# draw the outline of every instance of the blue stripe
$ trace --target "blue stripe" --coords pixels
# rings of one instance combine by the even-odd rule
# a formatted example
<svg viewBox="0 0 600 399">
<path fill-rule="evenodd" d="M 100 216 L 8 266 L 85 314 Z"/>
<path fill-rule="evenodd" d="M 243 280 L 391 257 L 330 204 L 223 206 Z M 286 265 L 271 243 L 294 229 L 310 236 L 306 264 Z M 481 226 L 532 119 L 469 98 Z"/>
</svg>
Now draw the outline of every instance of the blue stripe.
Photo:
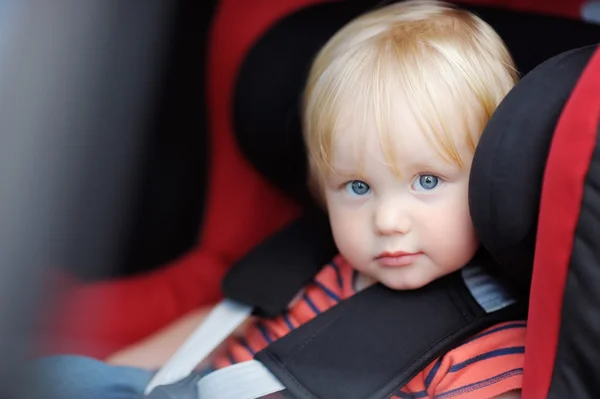
<svg viewBox="0 0 600 399">
<path fill-rule="evenodd" d="M 247 351 L 253 356 L 255 355 L 255 353 L 248 343 L 244 338 L 240 338 L 239 341 L 242 346 L 244 346 Z"/>
<path fill-rule="evenodd" d="M 403 392 L 404 391 L 399 390 L 399 391 L 394 392 L 394 396 L 397 396 L 401 398 L 402 399 L 412 399 L 414 398 L 412 394 Z"/>
<path fill-rule="evenodd" d="M 231 363 L 232 364 L 236 364 L 237 362 L 233 356 L 233 354 L 231 352 L 227 351 L 227 356 L 229 360 Z"/>
<path fill-rule="evenodd" d="M 427 389 L 428 389 L 436 374 L 440 367 L 442 361 L 442 357 L 440 357 L 436 362 L 426 377 L 424 382 L 426 390 Z"/>
<path fill-rule="evenodd" d="M 436 399 L 442 399 L 460 395 L 464 393 L 472 392 L 479 389 L 492 385 L 506 379 L 514 376 L 523 374 L 523 368 L 518 368 L 500 374 L 490 378 L 474 383 L 469 384 L 458 388 L 443 392 L 435 396 Z"/>
<path fill-rule="evenodd" d="M 310 299 L 305 292 L 302 297 L 313 311 L 317 315 L 321 313 L 321 312 L 317 307 Z"/>
<path fill-rule="evenodd" d="M 340 302 L 340 297 L 324 285 L 318 281 L 314 279 L 313 283 L 319 287 L 322 290 L 332 299 L 337 302 Z"/>
<path fill-rule="evenodd" d="M 341 273 L 339 266 L 336 262 L 332 260 L 329 264 L 333 268 L 336 273 L 337 279 L 338 284 L 341 289 L 343 288 L 343 281 Z"/>
<path fill-rule="evenodd" d="M 270 337 L 268 332 L 262 323 L 258 322 L 260 323 L 257 323 L 257 326 L 267 343 L 270 344 L 273 342 L 273 339 Z"/>
<path fill-rule="evenodd" d="M 289 316 L 287 312 L 283 314 L 283 319 L 284 321 L 287 325 L 290 331 L 294 330 L 295 328 L 293 325 L 293 324 L 289 318 Z"/>
<path fill-rule="evenodd" d="M 449 372 L 456 372 L 476 362 L 500 356 L 515 354 L 520 354 L 524 353 L 524 346 L 517 347 L 511 347 L 499 349 L 484 353 L 469 359 L 463 362 L 453 365 L 449 370 Z"/>
<path fill-rule="evenodd" d="M 478 339 L 491 334 L 501 331 L 509 329 L 520 328 L 525 328 L 526 326 L 526 322 L 517 322 L 515 323 L 509 324 L 495 328 L 477 335 L 465 341 L 461 345 L 461 346 Z"/>
<path fill-rule="evenodd" d="M 399 390 L 395 391 L 393 395 L 396 396 L 400 397 L 402 399 L 413 399 L 426 398 L 428 397 L 428 393 L 426 391 L 422 391 L 414 393 L 408 393 L 403 391 L 399 389 Z"/>
</svg>

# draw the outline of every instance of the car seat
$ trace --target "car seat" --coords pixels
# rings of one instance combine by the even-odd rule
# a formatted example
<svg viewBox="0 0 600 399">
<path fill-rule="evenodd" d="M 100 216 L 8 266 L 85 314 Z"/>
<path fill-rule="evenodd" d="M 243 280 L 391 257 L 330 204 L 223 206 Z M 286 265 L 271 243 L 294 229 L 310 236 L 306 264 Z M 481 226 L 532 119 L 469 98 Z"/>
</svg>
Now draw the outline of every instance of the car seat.
<svg viewBox="0 0 600 399">
<path fill-rule="evenodd" d="M 598 193 L 598 142 L 600 135 L 600 51 L 596 50 L 573 89 L 556 124 L 544 173 L 531 291 L 524 386 L 524 398 L 562 398 L 567 397 L 588 398 L 597 397 L 600 392 L 600 354 L 597 341 L 600 331 L 598 316 L 600 300 L 598 293 L 598 226 L 597 221 Z M 564 79 L 574 67 L 566 63 L 559 78 Z M 545 96 L 545 90 L 541 88 L 536 97 Z"/>
<path fill-rule="evenodd" d="M 304 158 L 298 152 L 301 147 L 296 105 L 306 67 L 317 48 L 345 21 L 363 10 L 365 4 L 348 3 L 319 4 L 303 9 L 274 25 L 249 54 L 239 76 L 236 104 L 236 131 L 239 143 L 246 156 L 255 163 L 258 169 L 286 192 L 304 201 L 309 197 L 304 188 Z M 523 181 L 516 179 L 515 186 L 523 192 L 524 197 L 515 196 L 515 200 L 505 191 L 499 200 L 490 196 L 493 188 L 473 190 L 473 195 L 482 197 L 472 199 L 473 212 L 478 218 L 482 239 L 496 260 L 507 269 L 506 274 L 524 299 L 528 298 L 529 291 L 541 177 L 545 154 L 533 154 L 513 145 L 513 147 L 489 146 L 482 151 L 502 150 L 504 157 L 513 162 L 511 167 L 530 172 Z M 538 40 L 542 44 L 564 46 L 561 51 L 570 49 L 566 42 L 549 39 L 557 20 L 531 15 L 520 20 L 507 12 L 474 7 L 480 15 L 491 23 L 505 39 L 512 50 L 526 48 L 530 51 L 514 54 L 521 71 L 528 71 L 542 60 L 555 54 L 549 47 L 531 45 Z M 285 305 L 297 291 L 288 291 L 284 299 L 279 292 L 272 295 L 265 294 L 270 286 L 259 283 L 279 271 L 278 264 L 256 261 L 277 251 L 263 251 L 259 245 L 250 255 L 235 266 L 224 282 L 227 296 L 254 305 L 262 314 L 271 315 L 277 308 Z M 533 145 L 543 151 L 551 136 L 555 121 L 551 116 L 558 117 L 566 99 L 592 51 L 590 47 L 575 54 L 586 54 L 578 58 L 570 54 L 567 58 L 576 60 L 571 80 L 564 76 L 563 83 L 555 86 L 564 92 L 555 93 L 558 102 L 547 100 L 553 115 L 537 111 L 539 118 L 529 124 L 522 120 L 516 119 L 521 125 L 512 132 L 513 138 L 525 135 L 529 130 L 538 129 L 537 134 L 533 134 Z M 479 168 L 489 174 L 479 182 L 484 187 L 491 182 L 504 181 L 515 176 L 515 172 L 494 174 L 503 166 L 497 157 L 484 157 L 479 162 L 485 167 Z M 562 67 L 559 57 L 539 68 L 514 93 L 533 91 L 530 84 L 542 75 L 545 82 L 555 83 L 557 66 Z M 490 129 L 503 129 L 508 117 L 514 115 L 515 105 L 528 109 L 521 101 L 518 94 L 510 94 L 511 101 L 502 107 L 510 109 L 494 117 Z M 525 27 L 534 20 L 540 28 L 536 35 L 511 39 L 510 31 L 504 23 L 515 23 L 515 19 Z M 579 45 L 597 43 L 600 37 L 598 27 L 578 24 L 588 36 Z M 287 41 L 280 38 L 302 37 L 303 46 L 291 49 Z M 528 170 L 526 165 L 516 162 L 511 151 L 521 150 L 521 161 L 534 165 Z M 292 178 L 276 166 L 285 164 L 292 170 L 300 172 Z M 259 144 L 267 141 L 279 150 L 275 154 Z M 314 269 L 295 279 L 295 284 L 303 283 Z M 504 132 L 494 134 L 486 133 L 488 138 L 507 137 Z M 287 364 L 280 374 L 271 369 L 278 377 L 291 372 Z M 477 211 L 483 208 L 493 206 L 501 209 Z M 310 267 L 320 267 L 321 263 L 313 262 Z M 293 397 L 304 397 L 296 390 Z M 521 113 L 533 121 L 531 114 Z M 280 54 L 277 58 L 268 57 L 273 54 Z M 501 233 L 496 234 L 496 225 Z M 286 270 L 290 270 L 288 261 Z"/>
<path fill-rule="evenodd" d="M 476 152 L 471 178 L 470 204 L 474 218 L 480 226 L 478 232 L 501 264 L 520 266 L 507 268 L 514 282 L 521 280 L 523 289 L 531 288 L 528 317 L 523 398 L 597 397 L 599 393 L 600 358 L 595 343 L 599 332 L 596 316 L 600 301 L 597 295 L 596 248 L 597 234 L 596 217 L 596 149 L 600 125 L 600 51 L 597 45 L 564 53 L 539 66 L 513 89 L 499 107 L 486 128 Z M 532 273 L 532 283 L 528 277 Z"/>
<path fill-rule="evenodd" d="M 208 53 L 208 103 L 210 146 L 208 153 L 210 160 L 206 204 L 201 233 L 196 245 L 161 268 L 129 277 L 82 284 L 75 283 L 74 288 L 63 295 L 59 311 L 53 321 L 53 335 L 59 338 L 46 350 L 50 352 L 72 351 L 102 357 L 146 336 L 197 306 L 214 303 L 222 296 L 218 283 L 229 267 L 263 239 L 295 218 L 300 210 L 297 203 L 272 186 L 273 181 L 281 183 L 280 177 L 266 179 L 262 176 L 267 159 L 256 166 L 248 164 L 247 154 L 262 150 L 249 148 L 244 125 L 251 122 L 235 120 L 231 104 L 241 102 L 234 93 L 238 73 L 248 52 L 273 23 L 302 8 L 323 3 L 319 0 L 297 0 L 290 2 L 220 0 L 212 25 Z M 503 36 L 513 51 L 522 71 L 526 71 L 543 59 L 566 49 L 589 43 L 595 30 L 579 22 L 510 11 L 515 25 L 504 25 Z M 577 18 L 581 1 L 564 2 L 471 0 L 464 3 L 491 4 L 497 8 L 481 8 L 491 19 L 495 13 L 504 14 L 503 8 L 549 13 Z M 196 183 L 187 181 L 172 189 L 174 203 L 182 189 Z M 533 46 L 526 48 L 519 39 L 532 35 Z M 367 6 L 376 1 L 346 1 Z M 303 34 L 295 38 L 301 47 L 306 39 Z M 267 122 L 277 130 L 283 121 Z M 253 116 L 241 106 L 235 112 Z M 297 190 L 288 191 L 284 182 L 284 192 L 297 194 Z M 159 236 L 161 232 L 148 233 L 148 237 Z M 150 202 L 147 213 L 151 214 L 154 205 Z M 251 142 L 260 143 L 260 138 L 250 138 Z M 227 227 L 239 222 L 235 229 Z M 287 145 L 294 145 L 295 138 Z M 283 60 L 272 58 L 276 63 Z M 249 84 L 240 79 L 242 85 Z M 144 253 L 143 248 L 136 253 Z"/>
<path fill-rule="evenodd" d="M 526 297 L 533 271 L 525 367 L 512 372 L 524 373 L 523 398 L 596 397 L 600 391 L 596 376 L 600 375 L 599 351 L 594 346 L 598 335 L 597 312 L 598 308 L 596 258 L 597 218 L 596 148 L 600 130 L 600 46 L 592 45 L 562 53 L 541 64 L 523 78 L 502 102 L 487 125 L 475 154 L 471 176 L 469 201 L 474 224 L 485 248 L 496 261 L 495 265 L 519 287 L 522 298 Z M 456 325 L 447 317 L 434 328 L 440 335 L 423 338 L 423 326 L 431 327 L 431 318 L 418 317 L 425 313 L 441 321 L 448 312 L 449 299 L 430 294 L 439 288 L 437 281 L 422 289 L 406 292 L 369 289 L 325 312 L 269 346 L 254 357 L 261 363 L 247 362 L 214 372 L 197 383 L 199 398 L 228 398 L 251 399 L 278 392 L 285 398 L 386 398 L 413 377 L 411 366 L 423 367 L 431 361 L 431 351 L 438 357 L 438 340 L 452 336 L 454 343 L 444 343 L 445 348 L 460 344 L 465 337 L 454 336 L 442 327 L 449 326 L 455 332 Z M 390 363 L 382 353 L 394 353 L 393 359 L 410 360 L 402 357 L 416 346 L 420 348 L 412 363 Z M 396 317 L 403 321 L 411 320 L 411 329 L 383 327 L 393 325 Z M 264 252 L 254 260 L 278 263 L 271 253 Z M 373 308 L 386 309 L 387 317 L 373 316 Z M 408 393 L 396 393 L 401 397 L 413 397 Z M 257 295 L 255 303 L 260 304 L 262 297 Z M 335 339 L 319 339 L 328 334 Z M 368 337 L 369 345 L 360 345 Z"/>
</svg>

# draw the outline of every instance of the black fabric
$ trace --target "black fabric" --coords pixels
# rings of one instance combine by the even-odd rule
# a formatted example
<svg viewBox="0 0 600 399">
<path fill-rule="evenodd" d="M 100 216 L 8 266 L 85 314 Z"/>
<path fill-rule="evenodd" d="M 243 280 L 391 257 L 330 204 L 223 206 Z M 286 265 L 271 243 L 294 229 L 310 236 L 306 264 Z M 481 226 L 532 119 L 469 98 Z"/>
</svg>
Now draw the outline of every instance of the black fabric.
<svg viewBox="0 0 600 399">
<path fill-rule="evenodd" d="M 131 209 L 124 218 L 124 227 L 119 230 L 123 237 L 118 262 L 114 267 L 89 267 L 89 263 L 64 265 L 68 270 L 82 280 L 91 281 L 132 275 L 157 268 L 182 254 L 196 244 L 204 209 L 208 167 L 208 139 L 205 84 L 206 56 L 209 22 L 218 1 L 171 0 L 173 7 L 173 19 L 163 38 L 167 43 L 164 59 L 160 60 L 163 70 L 152 83 L 157 92 L 158 103 L 147 111 L 143 131 L 148 139 L 139 149 L 143 153 L 140 177 L 136 182 Z M 124 84 L 116 85 L 112 93 L 115 103 L 129 91 L 140 71 L 136 71 L 123 78 Z M 133 40 L 125 29 L 117 40 L 123 41 L 138 40 L 132 48 L 138 49 L 143 48 L 143 35 Z M 123 17 L 123 25 L 131 24 L 140 16 L 134 11 L 131 16 Z M 118 151 L 122 140 L 114 140 L 111 152 Z M 114 81 L 121 79 L 116 72 L 109 77 Z M 117 64 L 123 60 L 114 60 Z"/>
<path fill-rule="evenodd" d="M 550 388 L 549 398 L 597 398 L 600 393 L 600 348 L 597 341 L 600 336 L 600 267 L 600 248 L 598 241 L 600 230 L 598 207 L 600 203 L 600 148 L 597 142 L 586 178 L 580 212 L 564 294 L 560 332 L 554 371 Z M 600 120 L 597 137 L 600 138 Z"/>
<path fill-rule="evenodd" d="M 525 76 L 505 98 L 490 120 L 480 140 L 474 158 L 470 181 L 469 200 L 472 219 L 479 237 L 523 295 L 527 295 L 530 287 L 542 180 L 549 149 L 555 126 L 567 99 L 596 46 L 590 46 L 570 51 L 556 56 L 537 67 L 534 72 Z"/>
<path fill-rule="evenodd" d="M 306 160 L 300 132 L 299 108 L 301 92 L 313 58 L 321 46 L 342 26 L 360 13 L 383 3 L 379 0 L 360 0 L 319 4 L 304 8 L 273 25 L 256 43 L 245 59 L 238 77 L 234 101 L 234 122 L 236 138 L 242 152 L 263 175 L 288 194 L 303 201 L 310 201 L 306 186 Z M 461 6 L 475 12 L 495 28 L 508 46 L 520 71 L 526 73 L 543 61 L 561 52 L 600 42 L 600 26 L 574 20 L 543 15 L 538 15 L 487 7 Z"/>
<path fill-rule="evenodd" d="M 202 225 L 208 177 L 208 135 L 206 97 L 206 75 L 208 34 L 210 23 L 217 1 L 176 0 L 176 19 L 170 40 L 171 50 L 167 57 L 167 70 L 163 79 L 159 106 L 154 112 L 155 118 L 150 126 L 152 130 L 152 139 L 148 146 L 144 173 L 133 214 L 133 226 L 124 247 L 123 260 L 116 275 L 130 275 L 160 267 L 197 244 L 198 232 Z"/>
<path fill-rule="evenodd" d="M 275 317 L 287 308 L 292 299 L 299 291 L 336 253 L 336 249 L 326 215 L 318 210 L 311 210 L 279 232 L 273 235 L 257 246 L 247 255 L 238 262 L 234 264 L 226 276 L 223 283 L 223 292 L 226 297 L 251 305 L 255 307 L 255 314 L 270 317 Z"/>
<path fill-rule="evenodd" d="M 488 314 L 477 304 L 466 287 L 458 271 L 418 290 L 404 291 L 395 291 L 378 284 L 371 287 L 344 301 L 288 334 L 257 354 L 255 358 L 263 363 L 286 387 L 289 395 L 298 399 L 320 398 L 335 399 L 387 399 L 395 390 L 404 386 L 420 371 L 434 360 L 479 331 L 498 322 L 517 319 L 523 315 L 519 307 L 513 306 Z M 488 266 L 489 258 L 480 253 L 471 262 Z"/>
<path fill-rule="evenodd" d="M 170 40 L 171 50 L 167 56 L 168 64 L 162 85 L 161 101 L 155 113 L 156 118 L 151 125 L 152 136 L 144 166 L 145 170 L 133 216 L 133 228 L 125 244 L 123 260 L 118 270 L 118 275 L 129 275 L 157 268 L 179 256 L 197 244 L 199 230 L 202 225 L 208 177 L 208 133 L 206 99 L 206 65 L 209 24 L 218 0 L 199 1 L 189 0 L 175 0 L 177 17 Z"/>
<path fill-rule="evenodd" d="M 363 2 L 350 1 L 339 3 L 325 3 L 303 9 L 280 21 L 263 36 L 251 50 L 244 61 L 237 80 L 234 99 L 234 117 L 235 135 L 242 152 L 260 172 L 288 194 L 304 202 L 311 202 L 306 186 L 305 152 L 300 128 L 299 99 L 312 59 L 329 38 L 348 21 L 366 10 L 369 1 Z"/>
</svg>

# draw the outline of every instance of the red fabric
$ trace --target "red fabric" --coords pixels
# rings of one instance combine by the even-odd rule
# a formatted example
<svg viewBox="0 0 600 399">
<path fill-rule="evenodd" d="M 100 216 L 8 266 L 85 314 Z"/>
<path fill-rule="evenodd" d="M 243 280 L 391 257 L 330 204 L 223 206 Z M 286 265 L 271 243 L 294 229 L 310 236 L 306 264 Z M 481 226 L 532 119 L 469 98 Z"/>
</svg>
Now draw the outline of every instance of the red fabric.
<svg viewBox="0 0 600 399">
<path fill-rule="evenodd" d="M 523 398 L 528 399 L 547 398 L 553 372 L 560 325 L 563 296 L 585 183 L 585 179 L 596 143 L 600 119 L 600 51 L 597 51 L 579 80 L 559 120 L 551 146 L 543 184 L 533 276 L 527 334 Z"/>
<path fill-rule="evenodd" d="M 42 353 L 74 352 L 101 358 L 147 336 L 196 307 L 213 303 L 221 297 L 220 281 L 229 266 L 255 245 L 294 217 L 298 211 L 293 203 L 266 183 L 248 164 L 237 150 L 232 133 L 231 103 L 234 80 L 242 58 L 251 45 L 270 24 L 297 9 L 323 0 L 221 0 L 212 29 L 212 41 L 209 55 L 208 92 L 211 144 L 211 157 L 208 206 L 202 235 L 197 246 L 187 254 L 158 270 L 136 277 L 92 284 L 64 283 L 57 311 L 47 313 L 44 329 L 47 335 Z M 461 0 L 470 3 L 498 5 L 524 10 L 530 9 L 577 17 L 582 0 Z"/>
</svg>

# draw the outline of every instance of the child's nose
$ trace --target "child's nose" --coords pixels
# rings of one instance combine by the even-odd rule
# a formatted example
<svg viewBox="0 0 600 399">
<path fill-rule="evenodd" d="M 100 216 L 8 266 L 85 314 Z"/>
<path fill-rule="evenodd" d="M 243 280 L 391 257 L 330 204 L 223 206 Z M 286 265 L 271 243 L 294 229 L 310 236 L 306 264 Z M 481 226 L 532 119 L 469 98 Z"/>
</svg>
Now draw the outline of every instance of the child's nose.
<svg viewBox="0 0 600 399">
<path fill-rule="evenodd" d="M 382 204 L 379 206 L 375 215 L 375 228 L 378 235 L 406 234 L 410 231 L 412 223 L 411 222 L 410 213 L 406 206 L 403 206 L 401 203 L 395 202 L 392 204 Z"/>
</svg>

